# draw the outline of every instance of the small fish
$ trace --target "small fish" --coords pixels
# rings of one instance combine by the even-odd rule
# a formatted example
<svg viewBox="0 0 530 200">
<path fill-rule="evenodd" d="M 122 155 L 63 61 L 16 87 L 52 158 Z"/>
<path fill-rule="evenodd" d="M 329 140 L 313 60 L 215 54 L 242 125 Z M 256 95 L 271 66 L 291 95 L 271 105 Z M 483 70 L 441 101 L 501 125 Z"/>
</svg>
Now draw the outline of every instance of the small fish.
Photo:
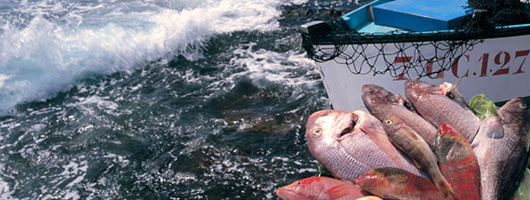
<svg viewBox="0 0 530 200">
<path fill-rule="evenodd" d="M 374 168 L 389 167 L 403 168 L 421 176 L 423 174 L 419 172 L 409 160 L 405 159 L 403 155 L 391 144 L 383 130 L 380 122 L 374 117 L 363 111 L 357 111 L 353 113 L 333 110 L 326 110 L 313 113 L 309 118 L 306 125 L 306 132 L 305 137 L 311 154 L 334 176 L 340 179 L 353 182 L 357 176 L 365 173 Z"/>
<path fill-rule="evenodd" d="M 368 193 L 361 191 L 361 188 L 354 184 L 336 179 L 327 177 L 312 177 L 299 180 L 294 182 L 288 185 L 278 188 L 276 194 L 281 198 L 285 200 L 301 200 L 308 199 L 306 200 L 315 199 L 323 200 L 340 199 L 355 199 L 363 197 L 368 196 Z"/>
<path fill-rule="evenodd" d="M 407 170 L 410 172 L 423 177 L 427 177 L 427 175 L 417 170 L 405 154 L 397 150 L 393 144 L 390 141 L 386 133 L 383 128 L 382 123 L 377 118 L 373 116 L 368 113 L 361 110 L 358 110 L 353 112 L 358 118 L 354 130 L 356 132 L 360 132 L 364 133 L 380 148 L 382 152 L 392 160 L 399 168 Z M 354 140 L 347 144 L 359 143 L 355 137 L 349 137 L 345 140 Z"/>
<path fill-rule="evenodd" d="M 450 98 L 442 93 L 440 87 L 420 80 L 408 80 L 405 85 L 405 93 L 407 98 L 418 112 L 427 120 L 437 127 L 446 122 L 450 124 L 469 141 L 472 142 L 478 130 L 480 124 L 480 120 L 467 105 L 465 106 Z"/>
<path fill-rule="evenodd" d="M 415 162 L 417 167 L 427 172 L 433 181 L 433 182 L 444 195 L 449 196 L 454 196 L 454 191 L 442 174 L 438 166 L 436 157 L 431 150 L 428 144 L 416 133 L 409 127 L 404 124 L 400 119 L 392 115 L 386 117 L 385 121 L 383 122 L 384 128 L 390 139 L 390 141 L 404 152 Z"/>
<path fill-rule="evenodd" d="M 400 169 L 392 168 L 379 168 L 362 175 L 356 179 L 356 184 L 360 186 L 364 190 L 369 192 L 384 199 L 411 199 L 432 200 L 447 199 L 429 179 L 423 178 Z"/>
<path fill-rule="evenodd" d="M 492 116 L 483 120 L 476 138 L 472 143 L 472 147 L 477 157 L 480 169 L 481 176 L 482 194 L 484 200 L 503 199 L 512 199 L 517 188 L 524 173 L 524 170 L 528 164 L 527 138 L 528 132 L 529 120 L 528 107 L 520 97 L 516 97 L 508 102 L 498 110 L 498 116 Z"/>
<path fill-rule="evenodd" d="M 434 142 L 437 130 L 436 127 L 416 113 L 410 103 L 398 94 L 394 94 L 385 89 L 380 86 L 372 84 L 367 84 L 362 86 L 362 97 L 364 104 L 371 114 L 378 118 L 382 122 L 387 115 L 393 115 L 403 120 L 403 122 L 417 133 L 431 146 Z"/>
<path fill-rule="evenodd" d="M 478 200 L 482 199 L 480 173 L 478 162 L 471 146 L 467 140 L 455 130 L 452 126 L 447 123 L 442 123 L 438 130 L 439 134 L 435 143 L 433 149 L 439 161 L 440 170 L 442 174 L 447 180 L 454 190 L 456 199 L 471 199 Z"/>
</svg>

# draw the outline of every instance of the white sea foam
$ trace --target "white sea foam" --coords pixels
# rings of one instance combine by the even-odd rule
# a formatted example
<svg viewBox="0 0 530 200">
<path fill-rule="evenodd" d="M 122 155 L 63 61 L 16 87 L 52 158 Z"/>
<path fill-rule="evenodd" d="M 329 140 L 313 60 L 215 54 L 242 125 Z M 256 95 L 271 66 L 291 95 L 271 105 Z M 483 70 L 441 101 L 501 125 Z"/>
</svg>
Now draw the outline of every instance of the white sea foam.
<svg viewBox="0 0 530 200">
<path fill-rule="evenodd" d="M 9 185 L 5 181 L 0 178 L 0 199 L 13 199 L 11 195 L 12 195 L 13 192 L 10 189 Z M 2 170 L 4 169 L 4 165 L 0 163 L 0 169 Z"/>
<path fill-rule="evenodd" d="M 280 53 L 263 49 L 254 50 L 254 43 L 244 45 L 240 48 L 235 50 L 233 54 L 237 55 L 229 61 L 231 65 L 245 67 L 247 70 L 233 76 L 248 76 L 259 85 L 262 81 L 269 82 L 274 82 L 293 87 L 297 87 L 305 85 L 309 85 L 311 86 L 318 83 L 318 81 L 308 79 L 303 76 L 308 74 L 300 74 L 296 75 L 296 73 L 316 73 L 314 62 L 306 57 L 306 55 L 302 53 L 294 51 L 289 51 L 285 53 Z"/>
<path fill-rule="evenodd" d="M 199 57 L 198 51 L 205 40 L 214 35 L 236 31 L 269 31 L 278 29 L 279 6 L 285 4 L 301 4 L 302 0 L 255 0 L 251 1 L 237 0 L 200 0 L 196 1 L 179 1 L 175 4 L 170 1 L 149 2 L 130 2 L 114 1 L 89 5 L 80 5 L 66 1 L 55 3 L 42 1 L 36 5 L 23 0 L 19 5 L 12 6 L 31 16 L 24 18 L 2 13 L 0 23 L 0 115 L 4 115 L 19 103 L 46 99 L 54 96 L 57 92 L 66 89 L 87 74 L 108 74 L 118 71 L 128 71 L 143 66 L 148 63 L 162 59 L 169 59 L 176 54 L 182 54 L 191 59 Z"/>
</svg>

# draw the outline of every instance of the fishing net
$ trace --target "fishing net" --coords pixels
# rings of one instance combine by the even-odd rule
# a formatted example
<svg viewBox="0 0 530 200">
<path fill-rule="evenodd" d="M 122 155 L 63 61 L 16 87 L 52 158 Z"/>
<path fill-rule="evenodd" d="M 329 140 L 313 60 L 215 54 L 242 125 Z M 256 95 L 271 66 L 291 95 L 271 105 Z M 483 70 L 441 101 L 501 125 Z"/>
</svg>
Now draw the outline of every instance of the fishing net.
<svg viewBox="0 0 530 200">
<path fill-rule="evenodd" d="M 468 0 L 469 7 L 468 8 L 474 12 L 474 17 L 469 22 L 465 28 L 473 30 L 474 29 L 483 29 L 490 30 L 497 26 L 528 23 L 530 22 L 530 15 L 528 11 L 530 0 Z"/>
<path fill-rule="evenodd" d="M 481 11 L 475 15 L 470 14 L 466 24 L 454 30 L 423 33 L 419 32 L 403 32 L 397 31 L 382 33 L 362 33 L 351 30 L 341 18 L 330 21 L 318 28 L 321 34 L 302 34 L 303 40 L 302 45 L 310 58 L 318 62 L 334 61 L 341 66 L 346 66 L 352 74 L 369 74 L 373 75 L 388 74 L 398 80 L 424 77 L 441 78 L 444 72 L 450 70 L 458 64 L 459 59 L 474 48 L 478 44 L 483 42 L 485 38 L 495 36 L 506 36 L 506 33 L 497 33 L 494 29 L 498 26 L 528 22 L 530 18 L 526 9 L 526 4 L 518 0 L 474 0 L 469 7 L 470 12 Z M 520 20 L 509 20 L 504 18 L 516 18 Z M 506 12 L 511 9 L 515 12 Z M 505 5 L 502 9 L 500 4 Z"/>
</svg>

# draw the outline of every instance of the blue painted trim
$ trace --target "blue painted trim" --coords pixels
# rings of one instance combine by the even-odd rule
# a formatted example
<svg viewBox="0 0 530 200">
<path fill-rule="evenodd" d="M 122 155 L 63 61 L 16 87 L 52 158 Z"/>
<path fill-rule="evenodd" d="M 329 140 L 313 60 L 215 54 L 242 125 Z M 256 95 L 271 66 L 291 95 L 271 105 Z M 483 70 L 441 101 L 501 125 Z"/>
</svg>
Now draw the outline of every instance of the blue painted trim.
<svg viewBox="0 0 530 200">
<path fill-rule="evenodd" d="M 371 16 L 369 11 L 370 7 L 389 2 L 394 0 L 375 0 L 373 2 L 356 9 L 342 16 L 343 20 L 347 23 L 350 28 L 356 30 L 366 25 L 367 23 L 372 22 Z"/>
</svg>

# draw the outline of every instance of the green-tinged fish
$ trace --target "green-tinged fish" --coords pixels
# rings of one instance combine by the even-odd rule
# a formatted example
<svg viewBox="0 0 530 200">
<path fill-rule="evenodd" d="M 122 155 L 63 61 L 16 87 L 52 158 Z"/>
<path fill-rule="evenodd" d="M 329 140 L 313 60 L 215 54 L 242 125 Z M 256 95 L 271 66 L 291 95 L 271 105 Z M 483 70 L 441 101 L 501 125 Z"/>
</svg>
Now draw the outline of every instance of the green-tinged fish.
<svg viewBox="0 0 530 200">
<path fill-rule="evenodd" d="M 398 94 L 394 94 L 383 88 L 377 85 L 371 84 L 367 84 L 362 86 L 362 97 L 364 104 L 371 114 L 378 118 L 379 120 L 383 121 L 386 116 L 393 115 L 401 119 L 405 124 L 411 128 L 417 133 L 431 146 L 434 142 L 437 130 L 432 124 L 424 119 L 414 111 L 410 103 Z"/>
<path fill-rule="evenodd" d="M 409 127 L 404 124 L 402 120 L 392 115 L 386 117 L 385 121 L 383 122 L 384 128 L 391 142 L 404 152 L 415 162 L 417 167 L 425 171 L 431 178 L 433 182 L 445 196 L 454 196 L 454 191 L 442 174 L 438 166 L 436 157 L 431 150 L 428 144 L 416 133 Z"/>
<path fill-rule="evenodd" d="M 389 167 L 401 168 L 419 175 L 423 175 L 390 143 L 384 131 L 380 122 L 374 117 L 363 111 L 357 111 L 353 113 L 333 110 L 326 110 L 313 113 L 308 119 L 306 127 L 306 140 L 310 151 L 314 158 L 318 160 L 334 177 L 352 182 L 360 175 L 365 173 L 374 168 Z"/>
<path fill-rule="evenodd" d="M 341 200 L 339 199 L 347 200 L 351 199 L 352 200 L 367 196 L 369 194 L 361 191 L 361 188 L 354 184 L 336 179 L 327 177 L 312 177 L 296 181 L 288 185 L 278 188 L 276 194 L 281 198 L 285 200 Z"/>
<path fill-rule="evenodd" d="M 480 120 L 467 105 L 464 105 L 450 98 L 441 92 L 440 87 L 429 83 L 418 80 L 408 80 L 405 85 L 405 93 L 408 99 L 417 111 L 419 113 L 427 120 L 437 127 L 446 122 L 450 124 L 469 141 L 472 141 L 478 130 L 480 124 Z"/>
<path fill-rule="evenodd" d="M 480 200 L 482 197 L 481 188 L 480 171 L 478 162 L 469 142 L 450 125 L 443 122 L 439 128 L 439 136 L 438 136 L 433 149 L 439 161 L 440 170 L 453 189 L 455 194 L 456 199 L 469 199 Z"/>
<path fill-rule="evenodd" d="M 474 111 L 477 116 L 482 120 L 488 117 L 492 116 L 496 116 L 498 115 L 496 106 L 495 105 L 492 101 L 487 98 L 486 98 L 484 94 L 480 94 L 472 97 L 469 103 L 470 108 Z"/>
<path fill-rule="evenodd" d="M 523 99 L 518 96 L 508 102 L 497 111 L 499 115 L 486 118 L 482 122 L 478 133 L 472 144 L 472 147 L 478 159 L 481 176 L 482 194 L 484 200 L 505 199 L 512 199 L 522 177 L 525 169 L 528 163 L 527 138 L 529 121 L 528 108 Z"/>
<path fill-rule="evenodd" d="M 446 198 L 431 181 L 431 180 L 417 176 L 400 169 L 392 168 L 381 168 L 379 169 L 375 169 L 357 178 L 356 183 L 358 185 L 363 189 L 371 193 L 384 199 L 389 199 L 430 200 L 451 199 L 450 197 Z"/>
</svg>

